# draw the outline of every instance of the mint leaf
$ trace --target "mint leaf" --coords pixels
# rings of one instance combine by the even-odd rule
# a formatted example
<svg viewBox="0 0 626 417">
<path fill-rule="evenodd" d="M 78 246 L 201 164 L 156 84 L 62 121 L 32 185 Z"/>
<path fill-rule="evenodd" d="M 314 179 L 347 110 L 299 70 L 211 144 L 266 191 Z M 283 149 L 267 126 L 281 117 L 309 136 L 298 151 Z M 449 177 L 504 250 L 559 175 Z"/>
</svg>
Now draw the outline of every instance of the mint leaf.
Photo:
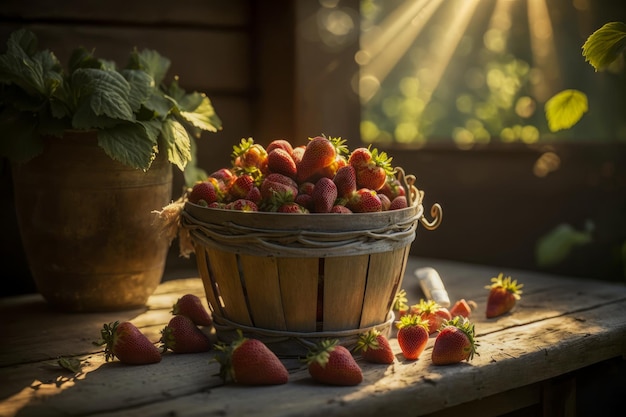
<svg viewBox="0 0 626 417">
<path fill-rule="evenodd" d="M 564 129 L 568 129 L 577 123 L 588 110 L 588 105 L 587 96 L 583 93 L 577 90 L 569 89 L 558 93 L 548 100 L 545 104 L 545 113 L 550 131 L 555 132 Z"/>
<path fill-rule="evenodd" d="M 102 129 L 97 132 L 99 146 L 103 148 L 106 154 L 113 159 L 121 163 L 144 171 L 148 170 L 155 156 L 156 146 L 156 141 L 146 131 L 141 124 L 124 123 L 109 129 Z"/>
<path fill-rule="evenodd" d="M 184 126 L 175 120 L 168 119 L 164 122 L 161 134 L 164 141 L 165 149 L 169 161 L 179 167 L 179 169 L 184 170 L 187 163 L 191 158 L 191 140 L 189 135 Z"/>
<path fill-rule="evenodd" d="M 611 64 L 626 47 L 626 24 L 622 22 L 609 22 L 590 35 L 582 47 L 582 53 L 586 60 L 594 67 L 596 71 L 603 70 Z"/>
<path fill-rule="evenodd" d="M 216 113 L 208 97 L 202 94 L 202 100 L 196 108 L 191 111 L 185 111 L 181 109 L 180 114 L 187 122 L 200 129 L 212 132 L 216 132 L 222 128 L 221 120 Z"/>
</svg>

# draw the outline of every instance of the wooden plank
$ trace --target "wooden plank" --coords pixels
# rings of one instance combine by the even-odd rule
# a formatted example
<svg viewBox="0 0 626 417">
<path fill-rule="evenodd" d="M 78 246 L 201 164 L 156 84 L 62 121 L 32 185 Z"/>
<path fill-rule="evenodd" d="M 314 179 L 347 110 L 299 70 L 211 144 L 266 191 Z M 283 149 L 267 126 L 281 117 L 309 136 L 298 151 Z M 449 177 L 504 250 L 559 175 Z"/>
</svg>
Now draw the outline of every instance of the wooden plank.
<svg viewBox="0 0 626 417">
<path fill-rule="evenodd" d="M 3 0 L 0 12 L 0 19 L 47 20 L 84 20 L 96 22 L 112 22 L 132 24 L 173 25 L 197 25 L 242 26 L 250 24 L 250 2 L 245 0 L 230 0 L 226 2 L 219 0 L 186 0 L 182 2 L 173 2 L 165 0 L 135 0 L 130 2 L 123 0 L 110 0 L 106 2 L 75 0 L 64 0 L 62 6 L 56 4 L 52 6 L 48 0 L 31 0 L 27 1 L 13 0 Z"/>
<path fill-rule="evenodd" d="M 369 254 L 361 255 L 324 258 L 324 284 L 323 313 L 324 331 L 358 329 L 359 327 L 366 282 Z"/>
<path fill-rule="evenodd" d="M 213 249 L 207 248 L 209 263 L 214 279 L 214 285 L 216 287 L 224 318 L 243 325 L 252 325 L 248 310 L 247 302 L 244 289 L 241 283 L 238 263 L 236 258 L 236 254 Z"/>
<path fill-rule="evenodd" d="M 130 52 L 135 48 L 141 49 L 155 49 L 163 56 L 170 59 L 171 65 L 168 75 L 169 79 L 179 75 L 181 87 L 189 91 L 196 90 L 204 92 L 211 97 L 214 91 L 236 94 L 246 94 L 251 88 L 251 63 L 250 56 L 251 40 L 245 31 L 202 30 L 194 28 L 173 28 L 94 26 L 76 24 L 66 25 L 29 24 L 17 26 L 9 24 L 0 26 L 0 38 L 3 48 L 11 31 L 20 27 L 27 27 L 37 35 L 41 47 L 53 50 L 63 65 L 67 63 L 72 51 L 79 46 L 94 50 L 97 56 L 117 62 L 120 67 L 126 66 Z"/>
<path fill-rule="evenodd" d="M 316 330 L 317 303 L 318 285 L 318 258 L 279 258 L 278 263 L 282 296 L 282 300 L 287 326 L 287 330 L 295 332 L 312 332 Z"/>
<path fill-rule="evenodd" d="M 242 275 L 246 285 L 252 321 L 256 327 L 268 329 L 281 330 L 286 330 L 285 315 L 282 307 L 281 292 L 278 270 L 277 259 L 274 257 L 265 257 L 244 255 L 240 255 L 240 259 L 242 268 Z"/>
<path fill-rule="evenodd" d="M 390 306 L 390 301 L 395 297 L 393 291 L 401 279 L 404 268 L 405 256 L 405 248 L 399 248 L 390 252 L 377 253 L 370 255 L 370 263 L 367 275 L 367 280 L 363 308 L 363 313 L 361 317 L 360 327 L 366 327 L 380 324 L 386 321 Z"/>
</svg>

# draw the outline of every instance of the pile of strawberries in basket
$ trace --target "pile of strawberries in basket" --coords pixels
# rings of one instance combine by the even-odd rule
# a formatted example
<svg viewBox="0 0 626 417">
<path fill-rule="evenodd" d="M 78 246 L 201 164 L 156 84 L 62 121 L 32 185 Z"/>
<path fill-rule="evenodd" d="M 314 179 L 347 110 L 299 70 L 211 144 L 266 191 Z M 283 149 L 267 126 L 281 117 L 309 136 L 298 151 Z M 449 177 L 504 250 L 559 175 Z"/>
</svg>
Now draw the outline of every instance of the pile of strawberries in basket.
<svg viewBox="0 0 626 417">
<path fill-rule="evenodd" d="M 350 152 L 342 139 L 323 136 L 310 137 L 307 145 L 293 146 L 288 140 L 280 139 L 272 141 L 265 147 L 250 138 L 241 140 L 240 144 L 234 147 L 231 166 L 212 173 L 204 180 L 194 184 L 187 196 L 189 202 L 209 207 L 235 210 L 292 213 L 363 213 L 407 208 L 406 190 L 396 176 L 390 158 L 387 154 L 376 149 L 361 147 Z"/>
</svg>

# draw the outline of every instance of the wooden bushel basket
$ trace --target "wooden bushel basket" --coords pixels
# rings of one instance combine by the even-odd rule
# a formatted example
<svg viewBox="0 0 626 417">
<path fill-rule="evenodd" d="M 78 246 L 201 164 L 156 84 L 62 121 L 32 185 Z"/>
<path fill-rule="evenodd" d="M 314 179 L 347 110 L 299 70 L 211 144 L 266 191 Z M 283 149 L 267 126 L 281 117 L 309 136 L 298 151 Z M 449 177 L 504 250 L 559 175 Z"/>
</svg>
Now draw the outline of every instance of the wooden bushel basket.
<svg viewBox="0 0 626 417">
<path fill-rule="evenodd" d="M 422 201 L 423 193 L 412 186 L 407 187 L 410 205 L 405 209 L 372 213 L 336 214 L 295 214 L 260 212 L 246 212 L 208 208 L 186 202 L 182 214 L 182 226 L 189 230 L 194 247 L 199 273 L 203 281 L 218 339 L 226 344 L 237 338 L 237 330 L 241 330 L 245 336 L 262 340 L 280 357 L 299 357 L 305 355 L 310 346 L 324 339 L 337 339 L 350 350 L 355 345 L 359 335 L 375 327 L 388 337 L 394 320 L 392 306 L 396 293 L 400 289 L 411 245 L 419 222 L 429 229 L 435 229 L 441 221 L 441 207 L 436 203 L 432 208 L 433 222 L 424 220 Z"/>
</svg>

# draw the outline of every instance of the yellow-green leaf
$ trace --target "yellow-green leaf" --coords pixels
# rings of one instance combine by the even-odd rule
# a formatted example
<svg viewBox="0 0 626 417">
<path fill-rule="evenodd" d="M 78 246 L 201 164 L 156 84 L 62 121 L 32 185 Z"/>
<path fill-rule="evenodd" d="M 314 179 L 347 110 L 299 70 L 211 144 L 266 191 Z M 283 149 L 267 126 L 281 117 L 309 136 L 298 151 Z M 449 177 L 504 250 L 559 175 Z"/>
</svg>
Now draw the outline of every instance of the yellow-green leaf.
<svg viewBox="0 0 626 417">
<path fill-rule="evenodd" d="M 579 90 L 569 89 L 558 93 L 548 100 L 545 105 L 545 111 L 546 117 L 550 131 L 555 132 L 561 130 L 570 128 L 577 123 L 588 110 L 588 103 L 587 96 Z"/>
<path fill-rule="evenodd" d="M 604 69 L 612 63 L 626 47 L 626 24 L 622 22 L 609 22 L 590 35 L 582 47 L 582 53 L 586 60 L 594 67 L 596 71 Z"/>
</svg>

